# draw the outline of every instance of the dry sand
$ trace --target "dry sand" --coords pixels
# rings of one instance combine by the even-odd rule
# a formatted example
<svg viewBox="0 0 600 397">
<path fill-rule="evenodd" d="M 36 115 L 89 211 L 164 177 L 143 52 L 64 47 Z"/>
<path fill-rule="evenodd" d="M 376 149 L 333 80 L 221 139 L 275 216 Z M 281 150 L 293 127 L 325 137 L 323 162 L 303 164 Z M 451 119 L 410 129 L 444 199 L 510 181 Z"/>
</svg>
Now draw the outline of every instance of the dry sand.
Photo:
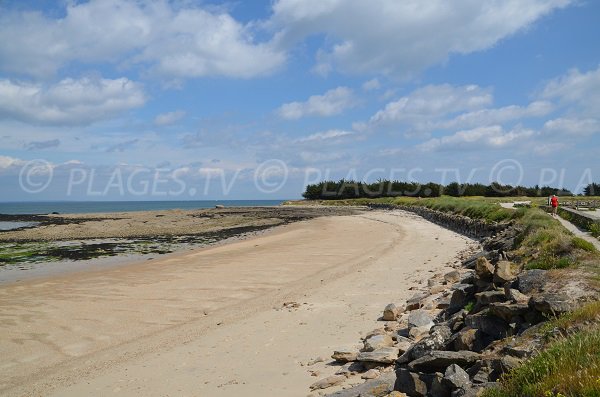
<svg viewBox="0 0 600 397">
<path fill-rule="evenodd" d="M 26 396 L 44 395 L 65 396 L 101 395 L 136 396 L 307 396 L 308 386 L 317 380 L 308 371 L 319 371 L 321 377 L 333 374 L 337 367 L 321 363 L 310 366 L 302 365 L 319 356 L 328 357 L 334 349 L 357 344 L 360 336 L 383 324 L 376 321 L 386 303 L 403 301 L 411 295 L 410 286 L 421 286 L 432 273 L 447 271 L 457 252 L 474 243 L 470 240 L 405 212 L 395 211 L 348 216 L 324 217 L 281 226 L 252 239 L 96 272 L 91 271 L 14 284 L 0 288 L 0 394 Z M 288 301 L 299 302 L 298 309 L 280 309 Z"/>
</svg>

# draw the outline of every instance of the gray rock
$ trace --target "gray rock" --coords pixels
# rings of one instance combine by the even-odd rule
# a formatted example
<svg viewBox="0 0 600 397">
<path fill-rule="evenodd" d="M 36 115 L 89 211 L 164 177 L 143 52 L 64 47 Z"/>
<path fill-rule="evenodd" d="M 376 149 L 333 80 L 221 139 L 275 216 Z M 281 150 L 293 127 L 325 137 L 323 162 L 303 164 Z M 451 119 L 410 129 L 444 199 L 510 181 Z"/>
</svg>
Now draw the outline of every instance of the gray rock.
<svg viewBox="0 0 600 397">
<path fill-rule="evenodd" d="M 504 291 L 496 290 L 492 290 L 490 291 L 481 292 L 475 294 L 476 303 L 479 308 L 486 306 L 494 302 L 502 302 L 506 299 Z"/>
<path fill-rule="evenodd" d="M 496 265 L 494 271 L 493 279 L 494 283 L 499 284 L 503 284 L 507 282 L 513 281 L 516 277 L 515 267 L 516 265 L 510 262 L 506 261 L 499 261 Z"/>
<path fill-rule="evenodd" d="M 394 342 L 390 335 L 384 334 L 380 334 L 378 335 L 374 335 L 364 340 L 364 346 L 362 350 L 364 352 L 369 352 L 377 350 L 386 347 L 391 347 Z"/>
<path fill-rule="evenodd" d="M 331 358 L 338 362 L 343 363 L 349 362 L 356 361 L 358 353 L 358 352 L 350 350 L 337 350 L 332 354 Z"/>
<path fill-rule="evenodd" d="M 380 374 L 380 373 L 381 372 L 376 369 L 370 369 L 361 375 L 361 378 L 364 379 L 373 379 L 377 378 Z"/>
<path fill-rule="evenodd" d="M 406 306 L 406 310 L 409 311 L 419 309 L 423 306 L 422 305 L 421 301 L 430 295 L 426 292 L 417 292 L 417 293 L 407 300 Z"/>
<path fill-rule="evenodd" d="M 448 309 L 451 313 L 457 312 L 465 306 L 472 298 L 475 288 L 472 284 L 458 284 L 453 286 L 453 292 L 450 301 L 450 305 Z"/>
<path fill-rule="evenodd" d="M 424 337 L 413 346 L 412 355 L 413 359 L 419 358 L 423 356 L 428 352 L 434 350 L 441 350 L 446 346 L 452 335 L 450 328 L 444 324 L 432 326 L 428 336 Z"/>
<path fill-rule="evenodd" d="M 482 280 L 488 281 L 492 281 L 494 272 L 494 266 L 484 257 L 479 257 L 475 263 L 475 272 L 478 278 Z"/>
<path fill-rule="evenodd" d="M 397 341 L 395 345 L 394 346 L 398 348 L 400 353 L 401 354 L 405 352 L 410 349 L 413 345 L 413 341 L 407 338 L 402 337 L 401 339 L 397 339 Z"/>
<path fill-rule="evenodd" d="M 357 361 L 364 362 L 369 362 L 385 364 L 391 364 L 395 362 L 399 355 L 399 349 L 396 347 L 386 347 L 374 351 L 368 352 L 360 352 L 357 357 Z"/>
<path fill-rule="evenodd" d="M 344 375 L 348 377 L 364 371 L 365 369 L 362 363 L 358 362 L 349 362 L 341 366 L 335 374 L 338 375 Z"/>
<path fill-rule="evenodd" d="M 432 351 L 423 356 L 410 362 L 408 367 L 411 369 L 430 373 L 438 371 L 444 371 L 449 365 L 454 364 L 464 367 L 475 363 L 481 356 L 480 354 L 469 351 Z"/>
<path fill-rule="evenodd" d="M 333 375 L 326 378 L 320 380 L 310 385 L 310 389 L 313 390 L 324 389 L 338 385 L 342 383 L 347 379 L 346 376 L 342 375 Z"/>
<path fill-rule="evenodd" d="M 409 333 L 409 337 L 413 339 L 415 341 L 419 341 L 424 338 L 428 336 L 432 325 L 431 324 L 419 327 L 414 327 L 410 328 Z"/>
<path fill-rule="evenodd" d="M 390 303 L 384 308 L 382 319 L 385 321 L 395 321 L 402 310 L 394 304 Z"/>
<path fill-rule="evenodd" d="M 426 312 L 422 310 L 415 310 L 410 313 L 408 317 L 408 325 L 409 329 L 415 327 L 422 327 L 429 326 L 429 328 L 434 325 L 433 321 L 430 315 Z"/>
<path fill-rule="evenodd" d="M 514 317 L 523 315 L 527 313 L 530 309 L 527 303 L 510 303 L 506 302 L 504 303 L 493 303 L 489 305 L 489 313 L 504 320 L 505 321 L 510 323 Z"/>
<path fill-rule="evenodd" d="M 542 290 L 546 282 L 547 276 L 547 271 L 540 269 L 534 269 L 522 272 L 518 275 L 514 283 L 514 288 L 515 288 L 522 293 L 526 294 L 530 294 L 534 292 L 538 292 Z"/>
<path fill-rule="evenodd" d="M 444 276 L 444 281 L 449 284 L 452 284 L 458 282 L 460 279 L 460 273 L 456 270 L 448 272 Z"/>
<path fill-rule="evenodd" d="M 411 397 L 424 397 L 430 395 L 443 397 L 449 395 L 448 391 L 439 395 L 442 375 L 438 373 L 434 374 L 427 374 L 411 371 L 405 368 L 399 368 L 396 372 L 396 381 L 394 386 L 394 390 L 402 392 Z M 434 394 L 434 389 L 439 394 Z"/>
<path fill-rule="evenodd" d="M 509 335 L 509 328 L 507 323 L 501 319 L 497 317 L 489 315 L 486 313 L 479 313 L 467 316 L 465 320 L 465 325 L 474 328 L 478 329 L 482 332 L 490 336 L 494 339 L 500 339 L 505 337 Z"/>
<path fill-rule="evenodd" d="M 531 299 L 530 303 L 535 309 L 544 314 L 553 315 L 561 314 L 573 310 L 578 304 L 565 294 L 557 293 L 542 293 L 542 294 L 535 296 Z"/>
<path fill-rule="evenodd" d="M 515 289 L 508 287 L 509 288 L 505 288 L 505 293 L 506 299 L 512 302 L 513 303 L 528 303 L 528 302 L 530 298 L 529 296 L 522 293 L 516 289 Z"/>
<path fill-rule="evenodd" d="M 481 335 L 478 329 L 466 327 L 459 331 L 458 333 L 454 334 L 451 340 L 452 346 L 456 351 L 463 350 L 467 350 L 474 351 L 478 352 L 482 350 L 484 346 Z"/>
<path fill-rule="evenodd" d="M 464 388 L 468 386 L 470 382 L 469 379 L 469 375 L 461 367 L 456 364 L 452 364 L 446 368 L 442 382 L 445 386 L 451 390 L 455 390 L 460 388 Z"/>
<path fill-rule="evenodd" d="M 336 392 L 327 396 L 329 397 L 382 397 L 386 396 L 393 391 L 396 378 L 394 371 L 381 374 L 377 379 L 368 380 L 364 383 L 357 386 Z"/>
</svg>

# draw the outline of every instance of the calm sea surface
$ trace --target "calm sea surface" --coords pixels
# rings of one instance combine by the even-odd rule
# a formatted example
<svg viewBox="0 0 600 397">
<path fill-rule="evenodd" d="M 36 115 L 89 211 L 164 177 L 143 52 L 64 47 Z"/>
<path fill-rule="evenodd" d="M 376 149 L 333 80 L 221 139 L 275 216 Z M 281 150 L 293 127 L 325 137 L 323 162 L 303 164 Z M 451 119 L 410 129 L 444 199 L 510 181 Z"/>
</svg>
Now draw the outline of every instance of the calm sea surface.
<svg viewBox="0 0 600 397">
<path fill-rule="evenodd" d="M 281 204 L 284 200 L 204 200 L 200 201 L 98 201 L 76 202 L 10 202 L 0 203 L 0 214 L 48 214 L 53 212 L 64 213 L 81 213 L 114 212 L 143 211 L 177 209 L 193 209 L 212 208 L 216 205 L 223 205 L 227 207 L 242 206 L 275 206 Z"/>
</svg>

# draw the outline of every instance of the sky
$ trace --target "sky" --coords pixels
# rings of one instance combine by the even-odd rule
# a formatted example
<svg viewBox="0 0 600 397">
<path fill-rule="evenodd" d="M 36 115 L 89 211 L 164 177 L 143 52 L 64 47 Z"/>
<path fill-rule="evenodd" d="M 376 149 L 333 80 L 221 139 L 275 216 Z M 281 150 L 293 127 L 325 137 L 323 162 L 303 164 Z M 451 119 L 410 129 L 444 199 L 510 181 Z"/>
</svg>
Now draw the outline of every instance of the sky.
<svg viewBox="0 0 600 397">
<path fill-rule="evenodd" d="M 0 0 L 0 201 L 73 200 L 119 200 L 298 199 L 306 184 L 328 179 L 432 181 L 440 183 L 467 182 L 552 185 L 580 192 L 587 183 L 600 182 L 600 1 L 585 0 L 429 0 L 301 0 L 243 1 L 155 0 L 28 1 Z"/>
</svg>

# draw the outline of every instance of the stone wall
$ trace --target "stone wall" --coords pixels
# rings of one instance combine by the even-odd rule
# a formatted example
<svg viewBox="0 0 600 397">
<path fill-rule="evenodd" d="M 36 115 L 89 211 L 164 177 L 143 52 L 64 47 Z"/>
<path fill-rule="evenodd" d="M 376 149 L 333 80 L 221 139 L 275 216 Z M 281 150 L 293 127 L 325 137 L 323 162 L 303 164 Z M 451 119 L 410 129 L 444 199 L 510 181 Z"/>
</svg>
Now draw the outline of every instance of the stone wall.
<svg viewBox="0 0 600 397">
<path fill-rule="evenodd" d="M 559 207 L 558 213 L 579 227 L 588 230 L 590 230 L 591 225 L 594 223 L 598 224 L 600 228 L 600 219 L 595 218 L 587 215 L 583 213 L 569 208 Z"/>
</svg>

